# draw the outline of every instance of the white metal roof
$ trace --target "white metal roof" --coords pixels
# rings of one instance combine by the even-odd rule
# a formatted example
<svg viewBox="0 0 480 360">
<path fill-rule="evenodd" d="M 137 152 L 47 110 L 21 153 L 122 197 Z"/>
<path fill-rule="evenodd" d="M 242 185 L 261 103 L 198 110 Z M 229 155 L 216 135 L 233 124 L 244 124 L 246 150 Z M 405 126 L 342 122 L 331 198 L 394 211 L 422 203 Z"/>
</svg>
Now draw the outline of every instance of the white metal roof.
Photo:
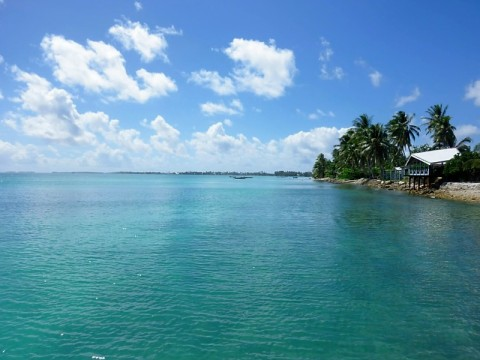
<svg viewBox="0 0 480 360">
<path fill-rule="evenodd" d="M 453 158 L 460 151 L 456 148 L 450 148 L 446 149 L 436 150 L 430 151 L 411 154 L 407 162 L 407 165 L 412 157 L 423 162 L 429 165 L 436 163 L 442 163 L 447 161 Z"/>
</svg>

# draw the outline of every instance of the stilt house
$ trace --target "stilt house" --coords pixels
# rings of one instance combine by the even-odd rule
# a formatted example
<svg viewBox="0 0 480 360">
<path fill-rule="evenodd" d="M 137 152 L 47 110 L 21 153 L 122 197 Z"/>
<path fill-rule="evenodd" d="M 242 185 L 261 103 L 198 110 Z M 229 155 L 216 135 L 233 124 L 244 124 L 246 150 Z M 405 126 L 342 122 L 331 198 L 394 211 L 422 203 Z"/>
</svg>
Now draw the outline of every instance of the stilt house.
<svg viewBox="0 0 480 360">
<path fill-rule="evenodd" d="M 409 187 L 413 184 L 413 188 L 419 188 L 421 184 L 424 186 L 429 186 L 435 179 L 435 177 L 439 176 L 446 162 L 452 159 L 459 152 L 457 148 L 450 148 L 446 149 L 436 150 L 411 154 L 406 162 L 407 174 L 409 178 Z"/>
</svg>

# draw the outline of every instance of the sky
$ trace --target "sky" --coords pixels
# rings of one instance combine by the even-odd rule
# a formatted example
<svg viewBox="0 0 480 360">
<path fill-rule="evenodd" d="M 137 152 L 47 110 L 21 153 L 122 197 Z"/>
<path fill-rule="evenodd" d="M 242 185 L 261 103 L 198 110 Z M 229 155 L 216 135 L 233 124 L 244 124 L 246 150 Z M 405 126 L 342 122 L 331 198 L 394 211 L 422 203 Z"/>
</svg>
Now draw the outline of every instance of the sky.
<svg viewBox="0 0 480 360">
<path fill-rule="evenodd" d="M 137 0 L 89 0 L 75 1 L 53 0 L 0 0 L 0 171 L 152 171 L 165 172 L 198 171 L 310 171 L 318 154 L 323 153 L 329 159 L 334 146 L 359 114 L 368 114 L 376 122 L 386 124 L 398 110 L 414 115 L 414 123 L 423 129 L 415 145 L 432 144 L 423 124 L 427 108 L 436 104 L 447 106 L 459 141 L 469 135 L 472 147 L 480 142 L 480 29 L 478 25 L 480 0 L 387 1 L 383 0 Z"/>
</svg>

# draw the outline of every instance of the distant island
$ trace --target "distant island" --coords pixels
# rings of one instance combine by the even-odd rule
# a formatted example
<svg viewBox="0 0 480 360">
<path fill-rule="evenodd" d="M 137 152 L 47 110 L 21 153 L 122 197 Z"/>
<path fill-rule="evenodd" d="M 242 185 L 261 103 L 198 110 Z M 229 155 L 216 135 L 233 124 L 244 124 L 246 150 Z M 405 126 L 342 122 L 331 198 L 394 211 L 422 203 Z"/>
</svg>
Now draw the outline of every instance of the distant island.
<svg viewBox="0 0 480 360">
<path fill-rule="evenodd" d="M 196 171 L 174 172 L 147 172 L 125 171 L 118 172 L 113 172 L 119 174 L 140 174 L 163 175 L 211 175 L 234 176 L 268 176 L 291 177 L 312 177 L 312 172 L 290 171 L 276 171 L 272 173 L 262 171 L 258 172 L 242 172 L 230 171 L 226 172 L 222 171 Z"/>
</svg>

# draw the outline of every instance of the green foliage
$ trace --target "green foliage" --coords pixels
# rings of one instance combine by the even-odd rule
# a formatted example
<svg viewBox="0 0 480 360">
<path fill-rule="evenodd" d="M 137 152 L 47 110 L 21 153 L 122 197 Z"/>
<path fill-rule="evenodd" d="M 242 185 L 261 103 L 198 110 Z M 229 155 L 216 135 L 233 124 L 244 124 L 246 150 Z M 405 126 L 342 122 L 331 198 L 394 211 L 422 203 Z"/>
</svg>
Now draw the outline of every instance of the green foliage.
<svg viewBox="0 0 480 360">
<path fill-rule="evenodd" d="M 349 168 L 343 168 L 339 174 L 338 173 L 338 178 L 346 180 L 352 180 L 362 178 L 367 176 L 366 173 L 361 170 L 357 169 Z"/>
<path fill-rule="evenodd" d="M 402 153 L 405 157 L 406 149 L 410 152 L 412 144 L 412 140 L 415 140 L 415 136 L 419 136 L 420 132 L 420 128 L 418 126 L 411 124 L 415 115 L 408 115 L 403 111 L 398 111 L 391 120 L 387 123 L 387 131 L 390 138 L 395 147 L 397 153 Z"/>
<path fill-rule="evenodd" d="M 480 154 L 469 150 L 458 154 L 445 165 L 444 174 L 447 181 L 460 181 L 464 182 L 475 181 L 475 182 L 480 181 Z"/>
<path fill-rule="evenodd" d="M 450 122 L 451 116 L 445 114 L 449 106 L 442 107 L 444 106 L 441 104 L 437 104 L 430 107 L 427 111 L 428 116 L 423 118 L 428 122 L 426 123 L 427 129 L 427 134 L 431 134 L 432 139 L 434 143 L 433 148 L 436 149 L 451 148 L 456 146 L 456 137 L 454 133 L 455 128 Z"/>
<path fill-rule="evenodd" d="M 480 143 L 476 144 L 473 151 L 477 153 L 480 153 Z"/>
<path fill-rule="evenodd" d="M 433 150 L 431 146 L 427 144 L 422 144 L 424 145 L 416 146 L 412 146 L 414 147 L 411 150 L 412 155 L 414 153 L 424 152 Z"/>
<path fill-rule="evenodd" d="M 327 171 L 328 166 L 330 161 L 326 159 L 323 153 L 322 153 L 320 154 L 319 154 L 312 170 L 312 176 L 315 178 L 324 178 Z"/>
<path fill-rule="evenodd" d="M 346 131 L 332 151 L 332 160 L 327 160 L 322 153 L 317 158 L 313 168 L 313 176 L 317 178 L 326 177 L 338 177 L 344 179 L 355 179 L 363 177 L 376 177 L 384 173 L 385 168 L 390 169 L 404 165 L 407 159 L 407 150 L 409 154 L 444 148 L 457 147 L 461 153 L 471 154 L 470 148 L 467 144 L 472 141 L 468 137 L 458 142 L 454 133 L 455 127 L 450 123 L 451 117 L 445 114 L 449 106 L 437 105 L 432 106 L 427 110 L 426 123 L 427 134 L 431 134 L 433 145 L 426 144 L 418 146 L 413 146 L 412 141 L 420 135 L 420 128 L 412 124 L 414 115 L 409 115 L 402 111 L 398 111 L 388 122 L 386 126 L 378 123 L 374 124 L 370 115 L 362 114 L 353 120 L 352 127 Z M 460 162 L 452 160 L 448 172 L 451 179 L 471 179 L 478 178 L 478 162 L 463 157 Z M 474 152 L 480 155 L 480 144 L 476 144 Z"/>
</svg>

